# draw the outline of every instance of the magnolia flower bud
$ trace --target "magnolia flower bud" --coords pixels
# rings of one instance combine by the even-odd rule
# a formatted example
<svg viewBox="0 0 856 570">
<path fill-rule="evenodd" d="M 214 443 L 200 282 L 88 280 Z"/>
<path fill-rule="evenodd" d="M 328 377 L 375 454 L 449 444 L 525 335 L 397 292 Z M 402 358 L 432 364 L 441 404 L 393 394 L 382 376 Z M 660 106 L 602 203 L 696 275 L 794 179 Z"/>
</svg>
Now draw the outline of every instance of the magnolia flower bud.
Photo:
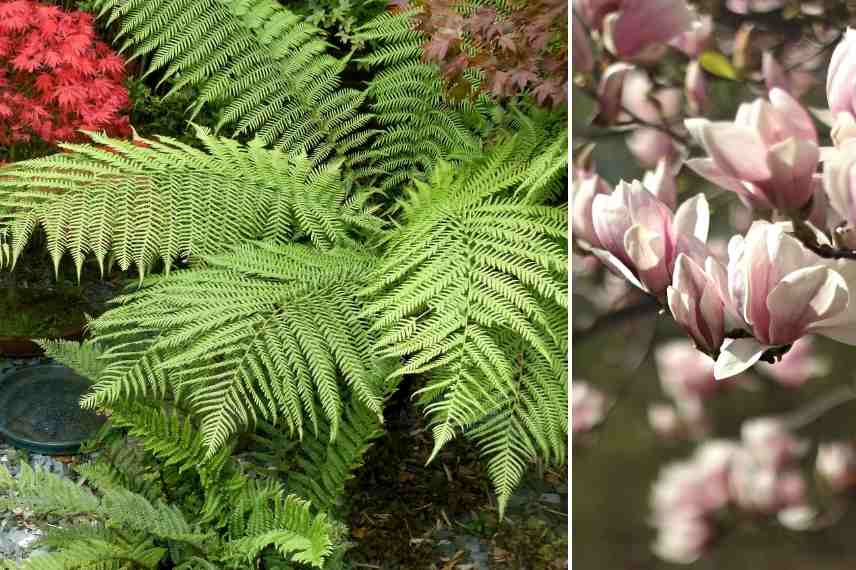
<svg viewBox="0 0 856 570">
<path fill-rule="evenodd" d="M 856 114 L 856 107 L 854 107 L 854 89 L 856 89 L 856 30 L 848 28 L 843 39 L 835 49 L 831 58 L 827 74 L 826 92 L 830 110 L 834 113 L 844 112 Z"/>
<path fill-rule="evenodd" d="M 690 114 L 695 115 L 703 114 L 707 101 L 707 86 L 705 77 L 699 61 L 692 61 L 687 67 L 685 83 L 685 88 Z"/>
<path fill-rule="evenodd" d="M 818 474 L 836 493 L 856 484 L 856 450 L 852 444 L 838 442 L 822 444 L 818 447 L 816 462 L 816 470 Z"/>
<path fill-rule="evenodd" d="M 603 250 L 593 250 L 606 265 L 619 274 L 624 276 L 636 286 L 657 296 L 662 296 L 670 283 L 677 255 L 682 253 L 701 258 L 705 256 L 705 245 L 709 224 L 709 210 L 705 197 L 700 194 L 685 202 L 673 216 L 668 206 L 659 200 L 638 181 L 629 184 L 622 181 L 610 195 L 595 195 L 592 206 L 592 217 L 594 229 Z"/>
<path fill-rule="evenodd" d="M 706 150 L 710 158 L 689 160 L 688 166 L 715 184 L 738 194 L 755 207 L 774 208 L 788 212 L 800 212 L 811 198 L 815 189 L 813 178 L 820 157 L 817 134 L 810 116 L 791 96 L 775 87 L 770 93 L 770 101 L 761 100 L 741 105 L 734 122 L 712 122 L 705 119 L 689 119 L 685 122 L 691 134 Z"/>
<path fill-rule="evenodd" d="M 849 325 L 830 320 L 844 313 L 849 303 L 849 293 L 847 285 L 841 274 L 803 246 L 799 241 L 785 233 L 781 225 L 756 220 L 745 237 L 735 236 L 729 244 L 728 280 L 730 293 L 738 313 L 749 326 L 754 338 L 729 339 L 724 342 L 714 370 L 716 378 L 721 379 L 739 373 L 753 365 L 770 346 L 790 345 L 806 334 L 813 333 L 839 338 L 839 328 Z"/>
<path fill-rule="evenodd" d="M 745 326 L 739 319 L 728 291 L 727 273 L 725 267 L 712 256 L 706 258 L 702 266 L 686 255 L 679 253 L 675 266 L 672 284 L 667 290 L 668 306 L 675 320 L 690 336 L 700 350 L 710 354 L 718 352 L 727 332 Z"/>
</svg>

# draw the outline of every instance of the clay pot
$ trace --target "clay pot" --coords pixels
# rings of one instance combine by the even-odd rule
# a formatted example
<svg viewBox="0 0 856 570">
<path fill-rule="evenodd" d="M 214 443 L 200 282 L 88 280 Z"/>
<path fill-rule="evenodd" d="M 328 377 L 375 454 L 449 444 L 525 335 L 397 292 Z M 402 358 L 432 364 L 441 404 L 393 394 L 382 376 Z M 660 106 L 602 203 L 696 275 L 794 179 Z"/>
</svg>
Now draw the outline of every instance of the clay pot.
<svg viewBox="0 0 856 570">
<path fill-rule="evenodd" d="M 43 349 L 30 338 L 22 336 L 0 336 L 0 356 L 15 358 L 29 358 L 42 356 L 44 353 Z M 84 333 L 83 325 L 66 332 L 57 338 L 65 340 L 82 340 Z"/>
</svg>

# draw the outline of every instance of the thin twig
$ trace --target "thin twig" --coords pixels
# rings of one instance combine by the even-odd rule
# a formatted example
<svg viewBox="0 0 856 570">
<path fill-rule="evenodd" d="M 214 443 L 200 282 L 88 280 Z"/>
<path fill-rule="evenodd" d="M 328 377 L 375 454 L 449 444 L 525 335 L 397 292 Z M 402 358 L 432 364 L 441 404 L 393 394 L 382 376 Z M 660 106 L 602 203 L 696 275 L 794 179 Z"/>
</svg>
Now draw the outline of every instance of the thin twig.
<svg viewBox="0 0 856 570">
<path fill-rule="evenodd" d="M 790 430 L 797 430 L 805 427 L 816 421 L 828 412 L 837 407 L 850 402 L 856 399 L 856 390 L 851 386 L 842 386 L 817 399 L 801 409 L 795 411 L 782 417 L 784 423 Z"/>
<path fill-rule="evenodd" d="M 661 307 L 654 297 L 646 296 L 639 303 L 627 306 L 600 316 L 589 326 L 582 330 L 573 332 L 573 341 L 576 343 L 582 343 L 591 338 L 596 336 L 599 332 L 612 326 L 634 318 L 657 312 Z"/>
</svg>

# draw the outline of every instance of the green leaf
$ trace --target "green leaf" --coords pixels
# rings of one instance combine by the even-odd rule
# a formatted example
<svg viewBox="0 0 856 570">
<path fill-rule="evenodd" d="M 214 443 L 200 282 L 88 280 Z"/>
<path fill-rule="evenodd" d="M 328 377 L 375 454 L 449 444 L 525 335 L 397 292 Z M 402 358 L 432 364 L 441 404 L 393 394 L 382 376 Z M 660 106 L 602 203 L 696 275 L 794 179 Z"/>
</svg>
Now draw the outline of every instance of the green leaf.
<svg viewBox="0 0 856 570">
<path fill-rule="evenodd" d="M 699 58 L 699 62 L 703 69 L 712 74 L 725 79 L 733 80 L 737 80 L 739 76 L 737 71 L 726 57 L 720 53 L 712 51 L 705 51 Z"/>
</svg>

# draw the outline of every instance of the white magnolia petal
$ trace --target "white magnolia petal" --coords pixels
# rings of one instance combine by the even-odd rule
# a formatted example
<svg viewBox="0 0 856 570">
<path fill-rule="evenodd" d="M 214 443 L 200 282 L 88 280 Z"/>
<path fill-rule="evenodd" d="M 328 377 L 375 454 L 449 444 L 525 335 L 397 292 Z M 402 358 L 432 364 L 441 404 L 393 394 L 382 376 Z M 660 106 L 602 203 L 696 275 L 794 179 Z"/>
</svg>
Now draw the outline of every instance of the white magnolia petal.
<svg viewBox="0 0 856 570">
<path fill-rule="evenodd" d="M 745 371 L 755 364 L 769 347 L 761 344 L 755 338 L 741 338 L 739 339 L 727 339 L 723 342 L 719 356 L 714 366 L 714 378 L 720 380 L 735 376 Z"/>
<path fill-rule="evenodd" d="M 710 212 L 709 205 L 706 198 L 703 194 L 698 194 L 681 204 L 676 213 L 674 220 L 674 230 L 677 235 L 689 234 L 694 236 L 702 242 L 706 242 L 708 237 L 710 218 Z"/>
</svg>

